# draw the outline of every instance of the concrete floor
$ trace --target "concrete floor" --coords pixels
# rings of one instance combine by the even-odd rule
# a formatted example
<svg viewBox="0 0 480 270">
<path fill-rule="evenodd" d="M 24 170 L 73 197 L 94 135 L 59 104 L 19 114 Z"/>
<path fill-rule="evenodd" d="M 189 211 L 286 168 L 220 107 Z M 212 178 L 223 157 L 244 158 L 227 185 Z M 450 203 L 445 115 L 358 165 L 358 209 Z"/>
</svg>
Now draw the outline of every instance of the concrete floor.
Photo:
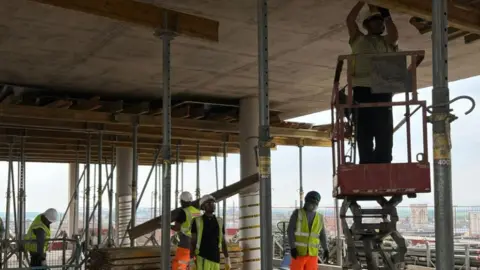
<svg viewBox="0 0 480 270">
<path fill-rule="evenodd" d="M 150 31 L 107 19 L 43 5 L 25 0 L 2 1 L 0 8 L 0 77 L 0 81 L 13 84 L 24 84 L 91 94 L 95 93 L 118 98 L 133 98 L 147 100 L 161 98 L 161 51 L 161 42 L 154 37 Z M 323 110 L 328 107 L 335 64 L 338 55 L 349 53 L 345 17 L 356 1 L 352 0 L 270 0 L 270 71 L 271 109 L 282 111 L 285 118 Z M 237 99 L 257 93 L 256 0 L 231 0 L 227 1 L 209 0 L 198 1 L 194 0 L 144 0 L 144 2 L 156 2 L 170 8 L 214 19 L 220 21 L 220 42 L 216 44 L 180 37 L 173 42 L 173 59 L 172 88 L 174 97 L 180 95 L 194 98 L 200 96 Z M 423 36 L 408 22 L 410 16 L 394 14 L 394 19 L 400 30 L 400 49 L 427 49 L 427 57 L 419 71 L 419 87 L 431 86 L 431 42 L 428 34 Z M 450 43 L 450 81 L 477 75 L 480 49 L 479 44 L 465 45 L 461 39 Z"/>
</svg>

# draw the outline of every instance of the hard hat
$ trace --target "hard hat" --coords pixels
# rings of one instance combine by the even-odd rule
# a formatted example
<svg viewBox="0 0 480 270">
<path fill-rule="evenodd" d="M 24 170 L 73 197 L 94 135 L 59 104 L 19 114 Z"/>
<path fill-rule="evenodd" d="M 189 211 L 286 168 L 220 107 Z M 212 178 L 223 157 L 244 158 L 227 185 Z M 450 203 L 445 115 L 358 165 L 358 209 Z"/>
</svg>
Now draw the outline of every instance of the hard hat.
<svg viewBox="0 0 480 270">
<path fill-rule="evenodd" d="M 203 204 L 207 202 L 208 201 L 209 201 L 213 200 L 215 203 L 215 198 L 213 196 L 209 195 L 204 195 L 200 200 L 199 204 L 201 208 L 203 205 Z"/>
<path fill-rule="evenodd" d="M 193 197 L 191 193 L 187 191 L 183 191 L 185 192 L 182 192 L 180 196 L 180 200 L 186 202 L 191 202 L 193 201 Z"/>
<path fill-rule="evenodd" d="M 307 193 L 305 197 L 305 201 L 309 201 L 314 200 L 318 202 L 321 200 L 321 196 L 318 192 L 314 191 L 311 191 Z"/>
<path fill-rule="evenodd" d="M 52 223 L 56 222 L 58 218 L 58 214 L 57 210 L 53 208 L 48 208 L 43 214 L 47 220 L 48 220 Z"/>
<path fill-rule="evenodd" d="M 374 18 L 378 18 L 383 20 L 383 18 L 381 15 L 381 14 L 375 6 L 368 5 L 368 6 L 363 8 L 360 13 L 358 17 L 359 21 L 362 25 L 365 25 L 365 23 Z"/>
</svg>

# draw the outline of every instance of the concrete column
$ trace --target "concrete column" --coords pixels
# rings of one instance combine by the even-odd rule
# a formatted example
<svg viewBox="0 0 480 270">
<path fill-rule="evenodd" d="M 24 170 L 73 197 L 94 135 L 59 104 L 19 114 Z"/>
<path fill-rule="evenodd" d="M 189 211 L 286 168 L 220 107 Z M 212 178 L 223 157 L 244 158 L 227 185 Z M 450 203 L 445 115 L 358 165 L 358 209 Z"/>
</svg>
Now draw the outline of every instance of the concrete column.
<svg viewBox="0 0 480 270">
<path fill-rule="evenodd" d="M 130 245 L 130 241 L 128 235 L 125 233 L 131 216 L 132 206 L 131 208 L 132 192 L 131 188 L 132 184 L 132 170 L 133 148 L 119 147 L 116 150 L 116 220 L 117 240 L 117 244 L 122 246 L 129 247 Z M 126 236 L 124 240 L 124 236 Z"/>
<path fill-rule="evenodd" d="M 240 242 L 243 248 L 244 254 L 244 260 L 243 269 L 260 269 L 261 265 L 260 258 L 261 253 L 260 246 L 260 209 L 259 204 L 260 200 L 259 191 L 259 184 L 255 184 L 241 192 L 239 196 L 240 208 Z M 240 166 L 241 170 L 240 174 L 242 179 L 258 172 L 256 161 L 256 147 L 258 143 L 259 112 L 258 97 L 249 97 L 240 101 L 239 133 L 240 143 Z"/>
<path fill-rule="evenodd" d="M 69 183 L 68 187 L 69 191 L 68 199 L 73 198 L 68 214 L 68 235 L 71 236 L 75 234 L 78 234 L 79 210 L 78 191 L 76 190 L 78 178 L 77 180 L 77 172 L 79 168 L 78 164 L 74 163 L 69 163 Z"/>
</svg>

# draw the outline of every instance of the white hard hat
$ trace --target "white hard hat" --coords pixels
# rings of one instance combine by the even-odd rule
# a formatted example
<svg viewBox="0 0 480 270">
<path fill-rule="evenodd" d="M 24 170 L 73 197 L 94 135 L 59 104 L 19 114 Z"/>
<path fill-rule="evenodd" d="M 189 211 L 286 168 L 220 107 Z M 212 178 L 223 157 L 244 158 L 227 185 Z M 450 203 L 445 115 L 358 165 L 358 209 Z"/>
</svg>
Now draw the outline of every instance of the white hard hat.
<svg viewBox="0 0 480 270">
<path fill-rule="evenodd" d="M 199 204 L 201 208 L 203 204 L 208 201 L 211 200 L 215 201 L 215 198 L 211 195 L 204 195 L 200 200 Z"/>
<path fill-rule="evenodd" d="M 191 202 L 193 201 L 193 197 L 191 193 L 187 191 L 183 191 L 185 192 L 182 192 L 180 196 L 180 200 L 186 202 Z"/>
<path fill-rule="evenodd" d="M 360 12 L 358 17 L 358 21 L 362 26 L 366 20 L 371 18 L 372 17 L 381 15 L 377 8 L 367 5 L 368 6 L 364 6 Z"/>
<path fill-rule="evenodd" d="M 47 220 L 48 220 L 52 223 L 56 222 L 58 218 L 58 214 L 57 210 L 53 208 L 48 208 L 43 214 Z"/>
</svg>

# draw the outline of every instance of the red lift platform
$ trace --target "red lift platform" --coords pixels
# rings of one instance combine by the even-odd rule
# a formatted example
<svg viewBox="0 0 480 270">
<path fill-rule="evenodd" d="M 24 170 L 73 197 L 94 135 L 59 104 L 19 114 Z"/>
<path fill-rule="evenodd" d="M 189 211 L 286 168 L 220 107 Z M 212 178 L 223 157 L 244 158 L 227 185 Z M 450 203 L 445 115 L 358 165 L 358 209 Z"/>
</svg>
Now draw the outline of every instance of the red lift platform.
<svg viewBox="0 0 480 270">
<path fill-rule="evenodd" d="M 427 108 L 426 102 L 418 100 L 416 80 L 416 68 L 424 57 L 425 51 L 406 51 L 402 52 L 366 55 L 339 55 L 335 74 L 331 105 L 333 172 L 333 197 L 344 200 L 339 214 L 347 246 L 347 255 L 344 259 L 343 269 L 361 270 L 365 267 L 370 270 L 387 269 L 405 269 L 404 259 L 406 251 L 405 239 L 395 230 L 398 217 L 396 207 L 402 200 L 404 195 L 414 198 L 417 193 L 431 193 L 430 165 L 428 161 Z M 356 164 L 356 138 L 355 113 L 359 108 L 379 107 L 405 106 L 405 118 L 394 130 L 398 130 L 402 125 L 406 124 L 406 146 L 407 158 L 406 162 L 386 164 Z M 356 104 L 353 100 L 351 68 L 356 57 L 369 57 L 371 61 L 372 93 L 381 93 L 404 94 L 405 100 L 398 102 L 370 103 Z M 419 110 L 422 116 L 422 128 L 423 150 L 413 158 L 411 138 L 411 116 Z M 390 236 L 398 246 L 388 253 L 382 246 L 382 240 Z M 344 62 L 347 62 L 347 86 L 340 88 L 340 78 Z M 379 208 L 364 209 L 359 205 L 359 201 L 373 201 L 379 204 Z M 411 106 L 417 107 L 411 112 Z M 417 138 L 421 134 L 412 134 Z M 350 209 L 351 215 L 346 215 Z"/>
</svg>

